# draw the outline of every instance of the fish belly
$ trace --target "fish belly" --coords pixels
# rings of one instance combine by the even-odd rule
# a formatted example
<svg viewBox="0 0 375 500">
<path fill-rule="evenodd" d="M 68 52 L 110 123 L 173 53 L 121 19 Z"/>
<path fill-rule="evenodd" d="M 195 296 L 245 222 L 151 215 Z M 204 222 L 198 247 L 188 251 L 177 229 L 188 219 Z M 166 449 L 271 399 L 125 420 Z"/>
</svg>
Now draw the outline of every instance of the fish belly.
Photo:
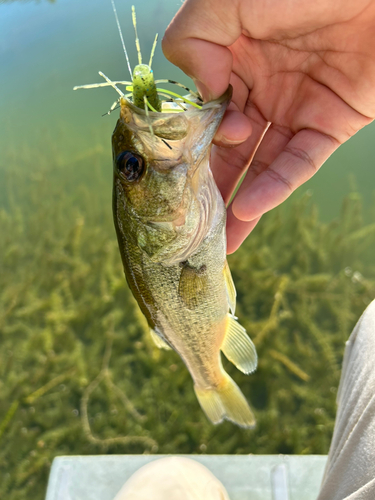
<svg viewBox="0 0 375 500">
<path fill-rule="evenodd" d="M 222 235 L 218 234 L 186 262 L 180 265 L 166 267 L 161 264 L 157 265 L 150 263 L 144 267 L 151 293 L 155 299 L 157 328 L 163 335 L 164 340 L 179 354 L 187 367 L 194 381 L 194 387 L 199 403 L 209 419 L 215 424 L 227 419 L 243 427 L 253 427 L 255 423 L 254 416 L 245 398 L 236 384 L 223 369 L 220 352 L 228 341 L 226 339 L 236 324 L 244 333 L 244 330 L 229 313 L 229 307 L 224 270 L 226 265 L 225 246 Z M 245 334 L 245 338 L 252 345 L 245 344 L 243 355 L 246 363 L 252 365 L 248 370 L 237 365 L 243 371 L 248 372 L 253 371 L 254 354 L 253 345 Z M 228 358 L 236 364 L 238 357 L 237 353 L 232 354 L 232 360 L 224 350 Z M 240 345 L 238 334 L 234 343 Z"/>
</svg>

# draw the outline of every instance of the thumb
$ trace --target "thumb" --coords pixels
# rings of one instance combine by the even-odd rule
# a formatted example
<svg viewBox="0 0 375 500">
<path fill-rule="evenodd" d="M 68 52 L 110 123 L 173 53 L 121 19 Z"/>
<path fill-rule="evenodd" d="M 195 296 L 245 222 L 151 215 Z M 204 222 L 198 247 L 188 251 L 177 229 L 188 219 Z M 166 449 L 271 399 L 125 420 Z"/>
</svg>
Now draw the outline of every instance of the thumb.
<svg viewBox="0 0 375 500">
<path fill-rule="evenodd" d="M 166 30 L 162 43 L 162 48 L 165 56 L 168 60 L 182 69 L 186 74 L 192 78 L 205 101 L 217 98 L 223 94 L 228 87 L 232 66 L 232 54 L 228 47 L 234 43 L 241 34 L 241 27 L 238 11 L 238 1 L 228 0 L 186 0 Z"/>
</svg>

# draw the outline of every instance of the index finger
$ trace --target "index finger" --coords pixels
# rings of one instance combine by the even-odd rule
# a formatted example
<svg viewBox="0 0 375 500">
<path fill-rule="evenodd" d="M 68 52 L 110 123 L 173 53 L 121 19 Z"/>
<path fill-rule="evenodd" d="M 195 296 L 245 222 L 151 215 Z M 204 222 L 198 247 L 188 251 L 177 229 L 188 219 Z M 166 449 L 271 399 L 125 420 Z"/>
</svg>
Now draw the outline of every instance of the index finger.
<svg viewBox="0 0 375 500">
<path fill-rule="evenodd" d="M 336 149 L 340 144 L 337 139 L 313 129 L 302 129 L 285 145 L 285 147 L 269 165 L 265 162 L 259 175 L 246 177 L 239 189 L 232 203 L 232 211 L 235 217 L 242 221 L 250 221 L 258 218 L 266 212 L 276 207 L 288 198 L 294 190 L 314 175 L 321 166 Z"/>
<path fill-rule="evenodd" d="M 209 0 L 186 0 L 166 30 L 162 43 L 163 52 L 167 59 L 179 67 L 194 80 L 205 101 L 217 98 L 223 94 L 228 87 L 232 66 L 232 55 L 228 47 L 234 43 L 241 34 L 241 26 L 238 14 L 238 1 L 228 2 L 224 0 L 215 0 L 215 5 Z"/>
</svg>

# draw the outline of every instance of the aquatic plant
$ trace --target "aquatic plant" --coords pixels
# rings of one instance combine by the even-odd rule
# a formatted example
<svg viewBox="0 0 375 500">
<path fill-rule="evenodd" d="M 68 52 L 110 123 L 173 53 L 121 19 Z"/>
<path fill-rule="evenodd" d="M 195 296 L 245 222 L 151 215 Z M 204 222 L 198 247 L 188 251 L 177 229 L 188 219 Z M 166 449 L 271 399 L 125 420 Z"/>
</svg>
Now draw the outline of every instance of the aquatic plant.
<svg viewBox="0 0 375 500">
<path fill-rule="evenodd" d="M 19 149 L 3 156 L 4 165 L 0 166 L 0 453 L 0 497 L 8 500 L 43 499 L 51 462 L 56 455 L 119 453 L 327 453 L 335 417 L 335 400 L 345 342 L 359 316 L 375 295 L 375 266 L 372 257 L 375 240 L 375 224 L 364 224 L 360 196 L 352 192 L 344 201 L 340 218 L 328 224 L 322 223 L 308 193 L 288 207 L 267 214 L 241 249 L 229 259 L 238 294 L 238 316 L 256 343 L 259 356 L 259 370 L 251 376 L 244 376 L 224 360 L 226 370 L 236 380 L 253 407 L 258 423 L 256 430 L 243 430 L 227 422 L 215 427 L 207 421 L 196 400 L 189 374 L 176 353 L 157 350 L 150 338 L 145 321 L 128 289 L 124 278 L 111 217 L 111 176 L 110 153 L 100 144 L 74 159 L 64 159 L 58 149 L 39 155 L 37 149 Z"/>
</svg>

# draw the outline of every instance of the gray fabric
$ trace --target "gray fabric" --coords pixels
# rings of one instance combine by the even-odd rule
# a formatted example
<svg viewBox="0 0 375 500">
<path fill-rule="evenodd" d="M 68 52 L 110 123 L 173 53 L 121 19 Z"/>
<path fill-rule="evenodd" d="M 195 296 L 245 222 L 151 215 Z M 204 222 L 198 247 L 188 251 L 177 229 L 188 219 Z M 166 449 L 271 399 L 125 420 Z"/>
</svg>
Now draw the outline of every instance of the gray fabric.
<svg viewBox="0 0 375 500">
<path fill-rule="evenodd" d="M 346 345 L 341 379 L 338 394 L 338 409 L 335 426 L 324 477 L 318 500 L 375 500 L 375 301 L 373 301 L 363 314 L 353 331 Z"/>
</svg>

